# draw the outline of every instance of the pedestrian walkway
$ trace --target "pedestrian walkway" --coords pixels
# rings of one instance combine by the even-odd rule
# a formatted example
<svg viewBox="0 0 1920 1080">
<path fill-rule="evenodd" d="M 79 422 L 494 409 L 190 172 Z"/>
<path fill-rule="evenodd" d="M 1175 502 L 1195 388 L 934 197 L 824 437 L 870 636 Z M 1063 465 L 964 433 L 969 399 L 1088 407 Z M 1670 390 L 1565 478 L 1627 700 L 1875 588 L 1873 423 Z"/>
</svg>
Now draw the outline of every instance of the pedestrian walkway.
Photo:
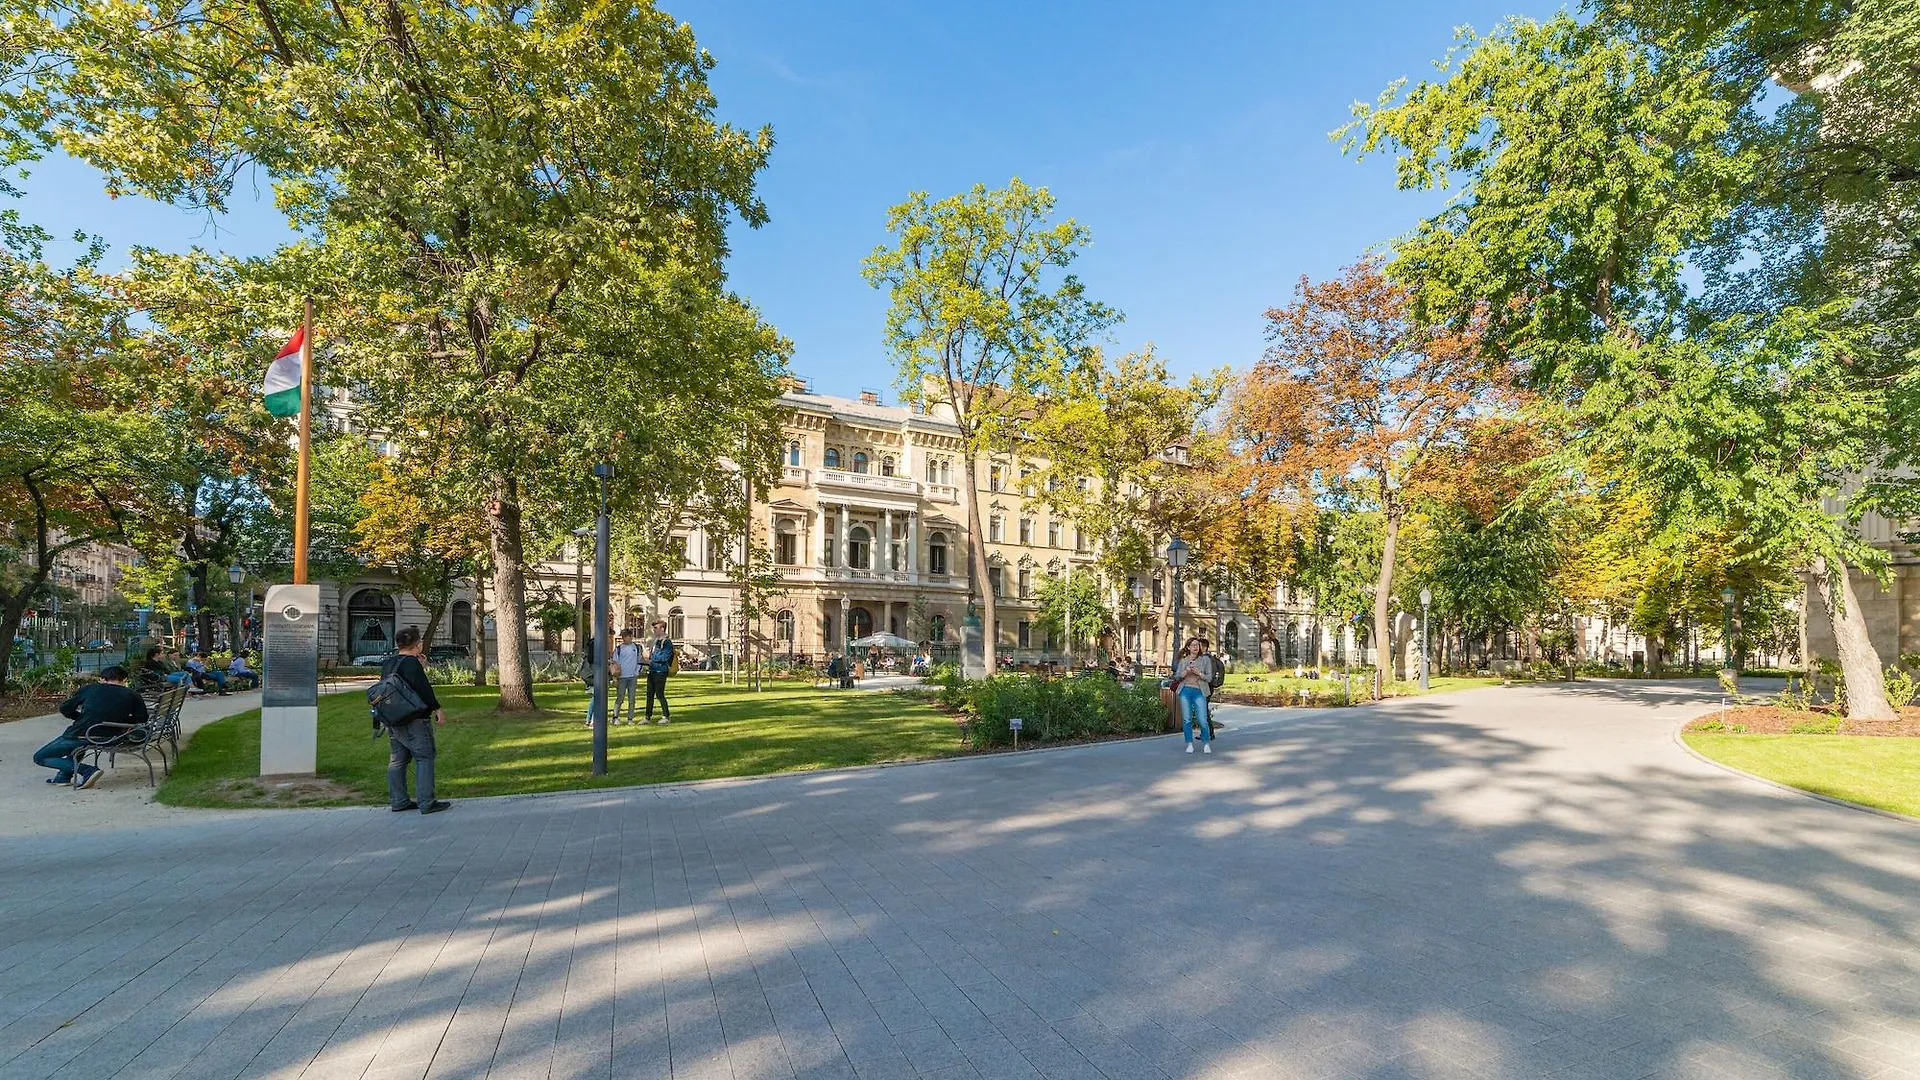
<svg viewBox="0 0 1920 1080">
<path fill-rule="evenodd" d="M 206 816 L 150 828 L 0 839 L 0 1078 L 221 1077 L 984 1078 L 988 1080 L 1276 1077 L 1907 1078 L 1920 1074 L 1920 826 L 1824 804 L 1727 773 L 1684 753 L 1671 733 L 1714 699 L 1706 685 L 1586 684 L 1472 691 L 1331 711 L 1222 709 L 1231 726 L 1211 758 L 1180 754 L 1177 737 L 772 779 L 466 802 L 434 818 L 362 808 Z"/>
</svg>

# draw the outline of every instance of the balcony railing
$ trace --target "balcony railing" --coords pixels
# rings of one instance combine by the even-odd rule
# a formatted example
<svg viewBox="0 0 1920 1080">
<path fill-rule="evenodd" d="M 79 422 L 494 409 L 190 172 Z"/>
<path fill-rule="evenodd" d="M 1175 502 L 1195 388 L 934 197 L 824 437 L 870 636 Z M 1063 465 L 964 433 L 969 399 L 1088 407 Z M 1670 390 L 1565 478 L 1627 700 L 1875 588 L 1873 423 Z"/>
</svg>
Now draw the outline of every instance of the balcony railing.
<svg viewBox="0 0 1920 1080">
<path fill-rule="evenodd" d="M 959 499 L 957 486 L 948 484 L 928 483 L 926 487 L 927 496 L 933 501 L 956 505 Z"/>
<path fill-rule="evenodd" d="M 919 495 L 920 486 L 918 482 L 906 477 L 853 472 L 824 468 L 817 471 L 817 483 L 821 486 L 840 486 L 865 490 L 907 495 Z"/>
</svg>

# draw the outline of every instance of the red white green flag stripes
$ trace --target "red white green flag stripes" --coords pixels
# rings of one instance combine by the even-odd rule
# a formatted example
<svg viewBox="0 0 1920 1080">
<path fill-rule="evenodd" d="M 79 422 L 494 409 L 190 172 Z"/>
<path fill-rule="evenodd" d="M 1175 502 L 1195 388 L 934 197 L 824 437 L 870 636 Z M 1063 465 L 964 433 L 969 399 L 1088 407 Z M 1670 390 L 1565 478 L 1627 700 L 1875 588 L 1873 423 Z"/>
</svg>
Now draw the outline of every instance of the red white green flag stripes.
<svg viewBox="0 0 1920 1080">
<path fill-rule="evenodd" d="M 265 373 L 262 390 L 265 406 L 272 415 L 280 417 L 296 416 L 301 412 L 302 392 L 302 353 L 307 329 L 303 326 L 278 353 Z"/>
</svg>

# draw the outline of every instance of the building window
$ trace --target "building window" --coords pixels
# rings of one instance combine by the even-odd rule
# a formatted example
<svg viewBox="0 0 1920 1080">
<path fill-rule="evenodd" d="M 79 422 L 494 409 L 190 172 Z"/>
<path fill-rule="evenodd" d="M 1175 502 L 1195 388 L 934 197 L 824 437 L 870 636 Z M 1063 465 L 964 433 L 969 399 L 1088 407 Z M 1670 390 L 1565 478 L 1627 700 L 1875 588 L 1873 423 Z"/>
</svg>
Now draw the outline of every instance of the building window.
<svg viewBox="0 0 1920 1080">
<path fill-rule="evenodd" d="M 989 567 L 989 583 L 992 594 L 997 597 L 1004 595 L 1003 590 L 1003 568 L 998 566 Z"/>
<path fill-rule="evenodd" d="M 829 567 L 837 565 L 837 550 L 836 533 L 834 527 L 829 523 L 823 531 L 822 544 L 822 565 Z"/>
<path fill-rule="evenodd" d="M 873 632 L 873 621 L 871 613 L 863 607 L 853 607 L 848 611 L 847 630 L 849 641 L 856 640 L 870 636 Z"/>
<path fill-rule="evenodd" d="M 794 467 L 800 466 L 802 461 L 802 454 L 799 442 L 791 442 L 788 447 L 788 465 Z"/>
<path fill-rule="evenodd" d="M 936 614 L 931 617 L 930 629 L 931 641 L 936 642 L 944 642 L 946 637 L 946 617 L 942 614 Z"/>
<path fill-rule="evenodd" d="M 1239 652 L 1239 627 L 1237 621 L 1227 621 L 1222 633 L 1224 653 L 1230 657 L 1237 656 Z"/>
<path fill-rule="evenodd" d="M 848 562 L 851 569 L 872 569 L 871 557 L 872 549 L 871 535 L 864 526 L 855 526 L 848 531 Z"/>
<path fill-rule="evenodd" d="M 896 463 L 894 457 L 888 455 L 881 458 L 881 475 L 891 477 L 896 475 Z"/>
<path fill-rule="evenodd" d="M 1056 548 L 1061 546 L 1061 525 L 1057 522 L 1049 522 L 1047 529 L 1047 546 Z"/>
<path fill-rule="evenodd" d="M 675 536 L 670 539 L 670 544 L 677 556 L 676 561 L 677 565 L 682 567 L 691 566 L 692 562 L 689 551 L 688 536 Z"/>
<path fill-rule="evenodd" d="M 1023 567 L 1018 570 L 1018 595 L 1022 598 L 1028 598 L 1032 596 L 1032 573 L 1030 568 Z"/>
<path fill-rule="evenodd" d="M 722 615 L 718 608 L 710 607 L 707 612 L 706 625 L 707 640 L 711 642 L 720 641 L 724 635 L 724 627 Z"/>
<path fill-rule="evenodd" d="M 989 519 L 989 542 L 1001 542 L 1003 538 L 1003 519 L 998 515 L 991 515 Z"/>
<path fill-rule="evenodd" d="M 825 452 L 823 462 L 823 466 L 828 469 L 837 469 L 841 468 L 841 456 L 840 451 L 836 448 L 828 447 Z"/>
<path fill-rule="evenodd" d="M 938 482 L 937 462 L 929 457 L 926 463 L 926 482 L 931 484 Z"/>
<path fill-rule="evenodd" d="M 928 543 L 927 562 L 928 573 L 935 575 L 944 575 L 948 574 L 947 557 L 947 543 L 944 534 L 940 532 L 935 532 L 930 535 Z"/>
<path fill-rule="evenodd" d="M 472 639 L 472 606 L 469 602 L 462 600 L 453 603 L 449 614 L 451 643 L 457 646 L 470 646 Z"/>
<path fill-rule="evenodd" d="M 794 612 L 790 610 L 782 610 L 775 614 L 777 643 L 784 645 L 791 651 L 794 646 L 796 637 L 796 622 Z"/>
<path fill-rule="evenodd" d="M 989 491 L 998 493 L 1002 490 L 1003 472 L 1002 468 L 998 465 L 990 466 L 989 479 Z"/>
<path fill-rule="evenodd" d="M 683 609 L 679 607 L 675 607 L 669 610 L 667 619 L 668 627 L 668 636 L 675 641 L 685 640 L 685 615 Z"/>
<path fill-rule="evenodd" d="M 797 534 L 789 528 L 776 533 L 775 542 L 775 559 L 778 564 L 785 565 L 795 565 L 797 561 Z"/>
<path fill-rule="evenodd" d="M 950 461 L 944 459 L 939 462 L 939 483 L 950 486 L 952 482 L 951 473 L 951 465 Z"/>
<path fill-rule="evenodd" d="M 867 455 L 863 452 L 855 452 L 852 459 L 852 472 L 859 474 L 866 474 L 869 470 L 869 460 Z"/>
<path fill-rule="evenodd" d="M 1022 620 L 1017 623 L 1017 646 L 1022 649 L 1030 649 L 1032 636 L 1030 621 Z"/>
<path fill-rule="evenodd" d="M 725 562 L 726 548 L 722 540 L 709 532 L 706 536 L 706 550 L 705 569 L 709 571 L 720 571 L 725 569 Z"/>
<path fill-rule="evenodd" d="M 1164 579 L 1157 575 L 1152 580 L 1151 586 L 1152 604 L 1157 607 L 1163 603 L 1164 591 Z"/>
<path fill-rule="evenodd" d="M 1084 553 L 1089 550 L 1087 537 L 1084 532 L 1077 528 L 1074 530 L 1075 548 L 1077 552 Z"/>
<path fill-rule="evenodd" d="M 1079 492 L 1083 494 L 1089 492 L 1090 483 L 1089 479 L 1083 476 L 1076 479 L 1076 487 Z"/>
<path fill-rule="evenodd" d="M 1022 517 L 1019 521 L 1019 542 L 1023 545 L 1031 545 L 1033 534 L 1033 523 L 1030 518 Z"/>
</svg>

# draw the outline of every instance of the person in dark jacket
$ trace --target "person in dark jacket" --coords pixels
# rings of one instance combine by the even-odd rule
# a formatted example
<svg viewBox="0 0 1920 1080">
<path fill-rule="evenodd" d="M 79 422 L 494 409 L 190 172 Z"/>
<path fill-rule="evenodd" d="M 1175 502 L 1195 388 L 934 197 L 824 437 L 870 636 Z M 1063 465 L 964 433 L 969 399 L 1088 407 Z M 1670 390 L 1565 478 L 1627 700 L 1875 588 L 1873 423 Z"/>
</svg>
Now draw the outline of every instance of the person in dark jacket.
<svg viewBox="0 0 1920 1080">
<path fill-rule="evenodd" d="M 72 721 L 63 733 L 36 752 L 32 758 L 36 764 L 55 770 L 55 775 L 46 781 L 51 784 L 70 784 L 81 789 L 93 787 L 102 771 L 93 765 L 76 762 L 72 753 L 85 744 L 84 734 L 96 725 L 109 724 L 129 728 L 147 723 L 148 711 L 141 696 L 126 686 L 127 671 L 116 664 L 103 670 L 98 681 L 81 687 L 59 707 L 60 714 Z"/>
<path fill-rule="evenodd" d="M 396 653 L 381 662 L 381 676 L 397 675 L 424 704 L 424 708 L 388 726 L 391 753 L 387 774 L 391 810 L 397 812 L 417 809 L 423 814 L 433 814 L 449 808 L 450 802 L 434 799 L 435 724 L 444 723 L 445 714 L 426 675 L 423 663 L 424 643 L 418 627 L 406 627 L 395 635 Z M 415 769 L 415 795 L 409 799 L 406 786 L 407 767 L 410 762 Z"/>
<path fill-rule="evenodd" d="M 656 620 L 653 625 L 654 635 L 647 649 L 647 695 L 644 722 L 651 722 L 655 700 L 659 702 L 662 718 L 657 722 L 662 725 L 670 723 L 670 712 L 665 691 L 667 680 L 672 670 L 676 646 L 667 632 L 667 623 L 663 620 Z"/>
</svg>

